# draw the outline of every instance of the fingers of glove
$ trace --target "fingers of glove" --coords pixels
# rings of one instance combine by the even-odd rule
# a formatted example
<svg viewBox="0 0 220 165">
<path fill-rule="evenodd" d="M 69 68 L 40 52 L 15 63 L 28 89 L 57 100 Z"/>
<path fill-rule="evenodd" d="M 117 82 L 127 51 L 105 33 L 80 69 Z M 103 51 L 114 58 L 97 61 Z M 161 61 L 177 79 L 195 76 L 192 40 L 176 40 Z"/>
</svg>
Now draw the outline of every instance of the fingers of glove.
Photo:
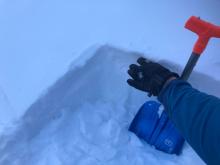
<svg viewBox="0 0 220 165">
<path fill-rule="evenodd" d="M 127 82 L 129 85 L 135 88 L 140 90 L 144 90 L 141 84 L 138 82 L 132 79 L 128 79 Z"/>
<path fill-rule="evenodd" d="M 131 77 L 132 78 L 136 80 L 138 80 L 138 76 L 137 72 L 136 72 L 133 70 L 129 69 L 128 72 L 128 73 Z"/>
<path fill-rule="evenodd" d="M 140 69 L 140 67 L 134 64 L 130 65 L 129 68 L 128 73 L 133 79 L 138 80 L 140 79 L 139 75 Z"/>
<path fill-rule="evenodd" d="M 152 61 L 146 59 L 146 58 L 141 57 L 137 59 L 137 63 L 141 65 L 144 65 Z"/>
<path fill-rule="evenodd" d="M 135 64 L 131 64 L 129 67 L 129 69 L 136 71 L 140 70 L 139 69 L 139 66 Z"/>
</svg>

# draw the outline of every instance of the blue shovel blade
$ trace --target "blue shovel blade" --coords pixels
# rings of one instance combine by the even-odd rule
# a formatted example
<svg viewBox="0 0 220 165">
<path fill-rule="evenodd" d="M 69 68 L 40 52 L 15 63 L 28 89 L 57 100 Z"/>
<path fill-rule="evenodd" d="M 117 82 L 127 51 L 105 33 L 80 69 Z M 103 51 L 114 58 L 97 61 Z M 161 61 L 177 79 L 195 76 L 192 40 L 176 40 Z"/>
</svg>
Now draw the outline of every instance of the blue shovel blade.
<svg viewBox="0 0 220 165">
<path fill-rule="evenodd" d="M 179 154 L 181 151 L 184 143 L 184 139 L 176 129 L 173 123 L 169 119 L 165 111 L 161 113 L 159 113 L 161 104 L 155 101 L 147 101 L 146 103 L 142 105 L 132 122 L 129 128 L 129 130 L 137 135 L 137 136 L 145 141 L 151 145 L 155 146 L 155 148 L 161 151 L 172 154 Z"/>
<path fill-rule="evenodd" d="M 142 106 L 139 110 L 132 122 L 129 128 L 130 131 L 135 133 L 138 137 L 143 139 L 149 143 L 152 135 L 157 125 L 159 118 L 157 113 L 156 112 L 159 108 L 159 106 L 161 105 L 154 101 L 149 101 L 142 105 Z"/>
</svg>

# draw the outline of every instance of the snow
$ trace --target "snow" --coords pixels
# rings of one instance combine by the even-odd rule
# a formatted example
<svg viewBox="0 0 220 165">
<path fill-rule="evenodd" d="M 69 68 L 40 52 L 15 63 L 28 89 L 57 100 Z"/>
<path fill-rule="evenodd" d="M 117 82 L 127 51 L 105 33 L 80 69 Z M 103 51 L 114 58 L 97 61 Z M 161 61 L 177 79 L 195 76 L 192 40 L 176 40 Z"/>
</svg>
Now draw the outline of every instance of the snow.
<svg viewBox="0 0 220 165">
<path fill-rule="evenodd" d="M 184 22 L 192 15 L 196 15 L 220 25 L 219 9 L 220 1 L 216 0 L 204 1 L 193 1 L 187 0 L 183 1 L 123 0 L 67 0 L 63 1 L 51 0 L 15 0 L 11 1 L 1 0 L 0 5 L 0 121 L 0 164 L 75 164 L 126 164 L 159 164 L 163 163 L 168 164 L 203 164 L 187 144 L 184 149 L 183 155 L 179 157 L 166 155 L 155 150 L 145 144 L 127 131 L 128 124 L 141 104 L 147 99 L 145 95 L 129 88 L 125 82 L 126 78 L 126 70 L 129 64 L 134 62 L 139 54 L 158 60 L 166 60 L 161 62 L 180 73 L 188 58 L 197 36 L 183 28 Z M 220 96 L 219 77 L 219 49 L 220 40 L 213 39 L 196 67 L 196 71 L 200 72 L 193 75 L 190 80 L 195 87 L 210 94 Z M 129 51 L 127 52 L 120 49 L 105 46 L 99 49 L 100 45 L 107 43 Z M 52 85 L 61 75 L 65 75 L 53 85 Z M 102 56 L 96 51 L 101 50 Z"/>
<path fill-rule="evenodd" d="M 5 128 L 10 126 L 11 125 L 11 121 L 14 117 L 15 112 L 13 110 L 12 106 L 11 106 L 9 101 L 6 95 L 2 89 L 1 88 L 0 86 L 0 135 L 4 130 Z"/>
<path fill-rule="evenodd" d="M 220 0 L 200 1 L 183 0 L 179 1 L 171 0 L 165 1 L 143 0 L 71 0 L 60 1 L 56 0 L 0 0 L 0 7 L 0 85 L 4 90 L 13 106 L 16 107 L 17 117 L 21 116 L 34 100 L 58 78 L 64 74 L 68 67 L 70 62 L 77 58 L 83 51 L 92 45 L 97 44 L 111 44 L 126 50 L 138 51 L 156 58 L 169 60 L 182 66 L 185 64 L 191 52 L 191 49 L 196 39 L 196 35 L 189 31 L 183 28 L 185 22 L 191 15 L 195 15 L 220 25 L 219 8 Z M 216 78 L 220 79 L 218 74 L 220 58 L 218 49 L 220 41 L 216 39 L 212 39 L 196 70 L 209 74 Z"/>
<path fill-rule="evenodd" d="M 0 163 L 5 165 L 10 164 L 38 164 L 42 165 L 51 164 L 78 164 L 82 165 L 87 164 L 155 164 L 189 164 L 203 164 L 200 159 L 188 145 L 185 146 L 182 156 L 169 155 L 156 150 L 139 139 L 132 133 L 128 131 L 129 125 L 141 104 L 148 99 L 145 93 L 138 92 L 127 85 L 126 82 L 127 76 L 126 71 L 129 64 L 142 54 L 131 52 L 126 52 L 119 49 L 108 46 L 103 46 L 95 51 L 91 48 L 79 57 L 86 57 L 78 60 L 77 64 L 73 63 L 70 70 L 62 77 L 42 96 L 34 103 L 31 106 L 17 125 L 17 129 L 6 135 L 2 136 L 0 146 Z M 88 52 L 95 52 L 89 55 Z"/>
</svg>

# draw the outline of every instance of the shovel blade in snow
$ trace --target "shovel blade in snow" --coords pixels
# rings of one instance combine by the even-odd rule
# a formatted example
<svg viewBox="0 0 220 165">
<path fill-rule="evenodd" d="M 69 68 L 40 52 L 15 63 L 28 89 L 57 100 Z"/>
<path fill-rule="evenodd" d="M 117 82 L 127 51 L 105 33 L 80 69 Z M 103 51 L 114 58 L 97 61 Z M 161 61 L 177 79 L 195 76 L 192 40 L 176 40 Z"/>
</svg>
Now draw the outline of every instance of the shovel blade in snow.
<svg viewBox="0 0 220 165">
<path fill-rule="evenodd" d="M 147 101 L 146 103 L 142 105 L 132 122 L 129 128 L 130 131 L 134 133 L 141 139 L 142 139 L 159 150 L 170 154 L 175 154 L 179 155 L 182 149 L 184 143 L 184 139 L 177 130 L 172 122 L 168 117 L 167 113 L 160 108 L 161 104 L 155 101 Z"/>
</svg>

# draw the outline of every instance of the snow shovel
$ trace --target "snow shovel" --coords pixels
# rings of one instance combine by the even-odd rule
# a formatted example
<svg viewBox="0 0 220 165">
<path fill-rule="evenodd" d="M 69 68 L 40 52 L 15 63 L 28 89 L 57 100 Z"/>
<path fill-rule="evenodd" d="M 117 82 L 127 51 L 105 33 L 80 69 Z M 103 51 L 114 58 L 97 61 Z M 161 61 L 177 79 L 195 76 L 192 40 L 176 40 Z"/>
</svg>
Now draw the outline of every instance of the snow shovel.
<svg viewBox="0 0 220 165">
<path fill-rule="evenodd" d="M 143 104 L 134 118 L 129 128 L 129 130 L 137 135 L 137 136 L 156 148 L 161 151 L 171 154 L 175 154 L 180 155 L 185 140 L 184 139 L 175 127 L 171 120 L 169 120 L 167 113 L 163 109 L 160 103 L 156 101 L 148 101 Z M 220 38 L 220 26 L 217 26 L 202 20 L 198 17 L 193 16 L 188 19 L 184 27 L 195 33 L 199 36 L 194 46 L 193 51 L 181 75 L 180 79 L 187 81 L 200 56 L 205 49 L 207 45 L 210 38 L 213 37 Z"/>
</svg>

